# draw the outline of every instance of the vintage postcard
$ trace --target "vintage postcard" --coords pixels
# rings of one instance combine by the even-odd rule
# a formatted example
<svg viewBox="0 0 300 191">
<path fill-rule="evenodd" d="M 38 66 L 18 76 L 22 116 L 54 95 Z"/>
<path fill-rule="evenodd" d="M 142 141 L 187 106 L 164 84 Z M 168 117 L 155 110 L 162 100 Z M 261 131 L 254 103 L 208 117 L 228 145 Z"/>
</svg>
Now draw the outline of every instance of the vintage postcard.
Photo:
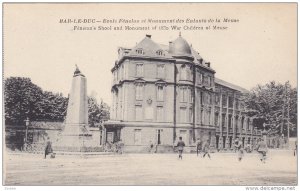
<svg viewBox="0 0 300 191">
<path fill-rule="evenodd" d="M 22 186 L 183 186 L 243 186 L 248 190 L 294 190 L 298 187 L 297 107 L 297 3 L 3 3 L 3 141 L 3 184 L 7 190 Z"/>
</svg>

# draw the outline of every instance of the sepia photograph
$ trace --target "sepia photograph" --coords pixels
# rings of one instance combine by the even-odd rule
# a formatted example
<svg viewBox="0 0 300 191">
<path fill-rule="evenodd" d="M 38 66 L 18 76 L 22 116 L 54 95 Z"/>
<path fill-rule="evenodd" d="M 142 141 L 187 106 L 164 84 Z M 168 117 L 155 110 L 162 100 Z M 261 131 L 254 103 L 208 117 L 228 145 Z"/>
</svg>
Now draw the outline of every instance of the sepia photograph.
<svg viewBox="0 0 300 191">
<path fill-rule="evenodd" d="M 7 3 L 2 3 L 3 86 L 2 147 L 2 184 L 6 190 L 16 190 L 20 186 L 105 186 L 196 186 L 209 188 L 230 186 L 234 189 L 241 188 L 245 190 L 297 190 L 298 183 L 297 110 L 297 51 L 298 3 Z"/>
</svg>

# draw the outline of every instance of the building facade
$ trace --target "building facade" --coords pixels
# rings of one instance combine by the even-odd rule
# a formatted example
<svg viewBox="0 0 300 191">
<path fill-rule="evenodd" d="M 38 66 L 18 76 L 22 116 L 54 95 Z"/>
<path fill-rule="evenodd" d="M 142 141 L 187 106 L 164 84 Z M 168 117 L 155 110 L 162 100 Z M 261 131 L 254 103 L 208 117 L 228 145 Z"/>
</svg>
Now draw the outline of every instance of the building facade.
<svg viewBox="0 0 300 191">
<path fill-rule="evenodd" d="M 195 142 L 198 138 L 210 141 L 212 147 L 218 149 L 232 149 L 235 138 L 241 138 L 244 144 L 253 144 L 256 138 L 261 135 L 252 125 L 252 119 L 245 114 L 245 108 L 239 97 L 247 90 L 219 79 L 215 78 L 215 71 L 211 68 L 211 64 L 202 58 L 198 52 L 193 49 L 181 35 L 175 40 L 166 45 L 162 45 L 154 42 L 149 34 L 133 48 L 118 48 L 118 59 L 112 69 L 113 79 L 111 93 L 112 91 L 111 121 L 104 123 L 103 142 L 115 142 L 122 140 L 127 151 L 143 152 L 149 148 L 150 143 L 157 145 L 157 152 L 171 151 L 178 138 L 182 137 L 187 146 L 187 150 L 195 150 Z"/>
</svg>

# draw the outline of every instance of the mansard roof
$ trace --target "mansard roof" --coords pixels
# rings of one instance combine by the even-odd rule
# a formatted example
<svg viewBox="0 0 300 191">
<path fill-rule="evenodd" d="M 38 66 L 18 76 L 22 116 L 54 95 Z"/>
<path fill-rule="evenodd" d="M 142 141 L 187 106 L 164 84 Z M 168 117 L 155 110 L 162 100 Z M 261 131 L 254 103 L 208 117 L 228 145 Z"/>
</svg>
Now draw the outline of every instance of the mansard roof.
<svg viewBox="0 0 300 191">
<path fill-rule="evenodd" d="M 159 57 L 172 58 L 166 50 L 162 48 L 159 44 L 156 43 L 152 40 L 150 35 L 146 35 L 146 37 L 133 48 L 131 50 L 128 55 L 131 56 L 137 56 L 154 57 Z M 157 53 L 162 50 L 162 54 Z M 142 55 L 140 52 L 137 51 L 141 50 L 142 51 Z"/>
<path fill-rule="evenodd" d="M 187 44 L 187 42 L 183 37 L 179 36 L 176 40 L 172 42 L 171 41 L 169 45 L 160 44 L 155 42 L 151 39 L 151 35 L 146 35 L 146 37 L 132 48 L 130 48 L 120 47 L 119 50 L 123 50 L 124 52 L 119 58 L 119 62 L 120 62 L 124 59 L 122 58 L 129 56 L 129 57 L 146 58 L 161 59 L 165 60 L 187 58 L 189 59 L 189 61 L 196 65 L 200 66 L 209 70 L 215 72 L 210 66 L 210 63 L 206 62 L 200 55 L 192 46 Z"/>
<path fill-rule="evenodd" d="M 215 83 L 229 88 L 234 90 L 239 91 L 242 93 L 247 93 L 250 92 L 246 89 L 231 83 L 225 81 L 217 78 L 215 76 Z"/>
</svg>

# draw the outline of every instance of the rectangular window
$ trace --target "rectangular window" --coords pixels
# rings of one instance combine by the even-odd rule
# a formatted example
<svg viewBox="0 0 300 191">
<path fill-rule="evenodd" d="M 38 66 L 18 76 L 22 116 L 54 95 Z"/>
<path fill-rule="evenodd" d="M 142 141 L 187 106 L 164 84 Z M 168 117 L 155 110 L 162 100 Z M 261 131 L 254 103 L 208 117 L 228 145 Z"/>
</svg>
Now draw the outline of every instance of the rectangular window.
<svg viewBox="0 0 300 191">
<path fill-rule="evenodd" d="M 187 118 L 186 112 L 186 108 L 185 107 L 181 107 L 180 110 L 180 121 L 183 123 L 185 123 Z"/>
<path fill-rule="evenodd" d="M 188 87 L 187 91 L 188 89 L 187 94 L 188 92 L 189 103 L 192 103 L 192 89 L 189 89 Z"/>
<path fill-rule="evenodd" d="M 136 106 L 135 107 L 136 121 L 142 121 L 143 119 L 143 117 L 142 106 L 138 105 Z"/>
<path fill-rule="evenodd" d="M 162 122 L 164 117 L 164 111 L 162 106 L 158 106 L 157 109 L 157 120 L 158 122 Z"/>
<path fill-rule="evenodd" d="M 215 113 L 215 126 L 219 126 L 219 113 Z"/>
<path fill-rule="evenodd" d="M 215 98 L 215 103 L 218 107 L 219 106 L 220 100 L 219 94 L 218 96 L 216 93 Z"/>
<path fill-rule="evenodd" d="M 237 98 L 235 101 L 235 109 L 237 109 L 238 111 L 239 107 L 239 102 Z"/>
<path fill-rule="evenodd" d="M 233 108 L 233 97 L 229 96 L 228 100 L 229 98 L 228 102 L 229 100 L 229 108 Z"/>
<path fill-rule="evenodd" d="M 226 115 L 224 114 L 222 114 L 222 127 L 225 127 L 226 121 Z"/>
<path fill-rule="evenodd" d="M 199 81 L 201 85 L 203 82 L 203 75 L 204 74 L 200 73 Z"/>
<path fill-rule="evenodd" d="M 165 70 L 164 65 L 157 65 L 157 78 L 164 79 L 165 74 Z"/>
<path fill-rule="evenodd" d="M 136 64 L 136 76 L 139 77 L 143 77 L 143 64 Z"/>
<path fill-rule="evenodd" d="M 208 76 L 203 76 L 203 78 L 204 82 L 203 80 L 204 85 L 206 85 L 207 87 L 208 83 Z"/>
<path fill-rule="evenodd" d="M 232 127 L 232 125 L 231 127 L 232 123 L 232 116 L 230 114 L 228 117 L 228 127 L 231 131 Z"/>
<path fill-rule="evenodd" d="M 192 108 L 189 108 L 189 122 L 192 123 L 193 121 L 193 112 Z"/>
<path fill-rule="evenodd" d="M 208 105 L 211 105 L 212 104 L 212 100 L 211 95 L 210 93 L 207 93 L 207 98 L 208 102 L 207 100 Z"/>
<path fill-rule="evenodd" d="M 227 97 L 224 95 L 222 95 L 222 105 L 223 107 L 227 107 Z"/>
<path fill-rule="evenodd" d="M 143 100 L 143 85 L 139 84 L 140 85 L 136 85 L 136 100 Z"/>
<path fill-rule="evenodd" d="M 211 77 L 209 75 L 207 78 L 207 85 L 210 86 L 211 86 Z"/>
<path fill-rule="evenodd" d="M 187 78 L 187 71 L 186 66 L 182 66 L 181 68 L 180 66 L 180 79 L 182 80 L 186 80 Z"/>
<path fill-rule="evenodd" d="M 201 124 L 205 124 L 203 122 L 204 117 L 203 114 L 203 109 L 201 109 L 200 114 L 200 115 Z"/>
<path fill-rule="evenodd" d="M 203 105 L 203 92 L 200 92 L 200 104 Z"/>
<path fill-rule="evenodd" d="M 207 118 L 208 122 L 207 124 L 211 125 L 211 111 L 209 109 L 207 113 L 207 117 L 208 119 Z"/>
<path fill-rule="evenodd" d="M 157 101 L 164 101 L 164 91 L 162 90 L 164 90 L 163 87 L 164 86 L 158 86 L 157 89 Z"/>
<path fill-rule="evenodd" d="M 183 102 L 187 102 L 187 88 L 180 88 L 180 101 Z"/>
<path fill-rule="evenodd" d="M 135 129 L 134 132 L 134 144 L 137 145 L 141 145 L 142 143 L 142 138 L 141 129 Z"/>
</svg>

